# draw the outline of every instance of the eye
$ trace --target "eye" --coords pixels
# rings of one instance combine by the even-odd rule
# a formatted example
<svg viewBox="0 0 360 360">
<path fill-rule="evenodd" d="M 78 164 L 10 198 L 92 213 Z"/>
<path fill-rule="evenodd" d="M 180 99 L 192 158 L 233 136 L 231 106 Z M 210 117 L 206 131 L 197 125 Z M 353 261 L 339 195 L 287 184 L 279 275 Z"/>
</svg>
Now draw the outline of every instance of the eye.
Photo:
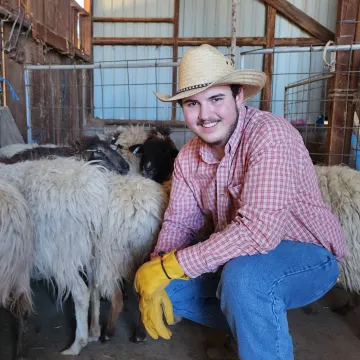
<svg viewBox="0 0 360 360">
<path fill-rule="evenodd" d="M 102 151 L 100 150 L 95 150 L 95 153 L 98 154 L 102 154 Z"/>
<path fill-rule="evenodd" d="M 212 99 L 213 102 L 217 102 L 223 99 L 224 98 L 219 97 L 217 98 Z"/>
<path fill-rule="evenodd" d="M 196 104 L 195 100 L 194 102 L 188 102 L 187 105 L 188 107 L 192 107 L 196 105 Z"/>
</svg>

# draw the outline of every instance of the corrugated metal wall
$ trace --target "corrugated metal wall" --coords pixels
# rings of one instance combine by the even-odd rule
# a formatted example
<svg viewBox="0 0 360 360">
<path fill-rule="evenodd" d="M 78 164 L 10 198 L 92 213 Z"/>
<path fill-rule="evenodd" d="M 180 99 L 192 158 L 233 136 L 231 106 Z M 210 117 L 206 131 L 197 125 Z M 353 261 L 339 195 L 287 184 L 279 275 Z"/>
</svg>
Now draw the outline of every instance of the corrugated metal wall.
<svg viewBox="0 0 360 360">
<path fill-rule="evenodd" d="M 170 68 L 127 69 L 94 71 L 95 89 L 94 93 L 95 117 L 104 118 L 144 120 L 169 120 L 171 116 L 171 105 L 156 100 L 153 91 L 171 93 L 172 72 Z M 211 37 L 230 36 L 231 18 L 231 0 L 180 0 L 180 11 L 179 37 Z M 322 53 L 296 53 L 292 54 L 275 54 L 274 61 L 273 96 L 272 111 L 279 115 L 284 115 L 284 86 L 293 82 L 310 77 L 312 73 L 319 73 L 323 72 Z M 128 0 L 94 0 L 94 16 L 145 17 L 173 17 L 174 5 L 173 0 L 132 1 Z M 153 59 L 160 61 L 172 61 L 172 46 L 94 46 L 94 61 L 145 61 Z M 94 23 L 94 37 L 173 37 L 173 24 L 111 23 Z M 261 1 L 251 0 L 240 0 L 238 4 L 237 36 L 265 36 L 265 6 Z M 289 0 L 296 6 L 331 30 L 335 32 L 337 0 Z M 307 37 L 308 35 L 277 14 L 275 37 Z M 245 68 L 252 68 L 262 70 L 263 55 L 245 55 Z M 312 102 L 310 108 L 302 109 L 303 112 L 320 113 L 319 104 Z M 254 49 L 256 47 L 238 47 L 236 67 L 240 68 L 239 52 Z M 255 106 L 259 105 L 259 95 L 248 104 Z M 230 53 L 229 47 L 217 47 L 224 53 Z M 179 46 L 179 58 L 187 48 Z M 177 119 L 182 121 L 182 114 L 179 108 Z"/>
</svg>

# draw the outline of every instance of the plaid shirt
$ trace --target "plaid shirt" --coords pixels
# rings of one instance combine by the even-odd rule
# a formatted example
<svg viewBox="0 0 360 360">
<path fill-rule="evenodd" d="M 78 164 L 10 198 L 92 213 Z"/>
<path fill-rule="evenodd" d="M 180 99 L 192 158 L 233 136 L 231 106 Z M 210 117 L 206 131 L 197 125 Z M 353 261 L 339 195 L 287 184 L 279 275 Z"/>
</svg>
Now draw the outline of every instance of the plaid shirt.
<svg viewBox="0 0 360 360">
<path fill-rule="evenodd" d="M 225 147 L 225 155 L 220 162 L 213 157 L 210 147 L 196 136 L 182 148 L 177 157 L 174 170 L 170 202 L 166 211 L 163 224 L 153 256 L 160 251 L 167 252 L 177 248 L 177 258 L 185 273 L 193 278 L 207 272 L 213 272 L 228 261 L 242 255 L 264 254 L 275 248 L 282 239 L 311 243 L 325 247 L 339 260 L 345 256 L 343 233 L 338 220 L 331 212 L 330 208 L 323 203 L 314 168 L 302 138 L 296 129 L 283 118 L 251 107 L 242 106 L 239 111 L 239 119 L 237 127 Z M 214 232 L 206 241 L 191 245 L 197 233 L 204 223 L 204 213 L 212 216 L 216 227 Z"/>
</svg>

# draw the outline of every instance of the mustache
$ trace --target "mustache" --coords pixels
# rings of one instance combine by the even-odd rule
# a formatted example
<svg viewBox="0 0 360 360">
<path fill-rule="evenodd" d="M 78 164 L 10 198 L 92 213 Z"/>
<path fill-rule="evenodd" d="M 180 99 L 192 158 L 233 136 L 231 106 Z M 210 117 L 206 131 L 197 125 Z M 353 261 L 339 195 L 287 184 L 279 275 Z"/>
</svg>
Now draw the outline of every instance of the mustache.
<svg viewBox="0 0 360 360">
<path fill-rule="evenodd" d="M 205 123 L 214 122 L 218 122 L 222 120 L 221 118 L 211 118 L 204 120 L 205 119 L 200 119 L 197 124 L 198 125 L 203 125 Z"/>
</svg>

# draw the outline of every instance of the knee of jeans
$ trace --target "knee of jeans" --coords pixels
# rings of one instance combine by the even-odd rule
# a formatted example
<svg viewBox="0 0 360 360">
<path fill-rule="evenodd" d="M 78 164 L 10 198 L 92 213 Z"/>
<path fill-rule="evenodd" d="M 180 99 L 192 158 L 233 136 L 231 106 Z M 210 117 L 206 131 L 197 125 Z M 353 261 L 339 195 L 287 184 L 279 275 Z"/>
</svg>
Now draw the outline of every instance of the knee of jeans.
<svg viewBox="0 0 360 360">
<path fill-rule="evenodd" d="M 217 294 L 218 297 L 236 293 L 237 298 L 246 298 L 241 296 L 244 294 L 249 295 L 250 292 L 258 289 L 265 284 L 263 284 L 262 277 L 258 270 L 258 268 L 254 262 L 248 257 L 241 257 L 234 259 L 230 260 L 224 267 L 222 273 Z"/>
</svg>

